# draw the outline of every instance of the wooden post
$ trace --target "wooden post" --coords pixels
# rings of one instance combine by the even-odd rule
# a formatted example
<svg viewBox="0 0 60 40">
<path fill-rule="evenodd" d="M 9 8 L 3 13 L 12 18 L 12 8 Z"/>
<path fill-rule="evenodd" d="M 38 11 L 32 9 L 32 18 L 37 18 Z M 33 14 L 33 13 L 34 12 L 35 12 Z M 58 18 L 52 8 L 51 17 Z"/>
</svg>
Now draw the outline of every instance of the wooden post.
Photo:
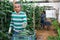
<svg viewBox="0 0 60 40">
<path fill-rule="evenodd" d="M 13 0 L 13 6 L 15 4 L 16 0 Z"/>
<path fill-rule="evenodd" d="M 13 10 L 14 8 L 14 7 L 16 0 L 13 0 Z"/>
<path fill-rule="evenodd" d="M 33 26 L 35 30 L 35 9 L 34 7 L 33 16 Z"/>
</svg>

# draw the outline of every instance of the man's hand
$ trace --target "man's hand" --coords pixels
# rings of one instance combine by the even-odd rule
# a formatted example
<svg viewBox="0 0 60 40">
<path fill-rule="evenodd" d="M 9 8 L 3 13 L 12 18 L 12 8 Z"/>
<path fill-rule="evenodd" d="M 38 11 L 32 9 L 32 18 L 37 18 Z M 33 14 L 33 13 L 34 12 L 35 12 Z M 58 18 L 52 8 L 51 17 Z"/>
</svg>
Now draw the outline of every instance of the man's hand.
<svg viewBox="0 0 60 40">
<path fill-rule="evenodd" d="M 27 25 L 27 23 L 23 23 L 23 27 L 24 29 Z"/>
<path fill-rule="evenodd" d="M 9 33 L 10 35 L 12 28 L 13 27 L 9 27 L 8 35 Z"/>
</svg>

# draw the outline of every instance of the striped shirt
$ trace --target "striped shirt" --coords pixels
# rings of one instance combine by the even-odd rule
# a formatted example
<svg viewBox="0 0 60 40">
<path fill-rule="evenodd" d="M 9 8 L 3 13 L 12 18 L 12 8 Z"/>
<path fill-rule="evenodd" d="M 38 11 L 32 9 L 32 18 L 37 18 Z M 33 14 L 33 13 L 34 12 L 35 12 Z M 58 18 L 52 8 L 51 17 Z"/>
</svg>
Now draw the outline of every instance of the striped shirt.
<svg viewBox="0 0 60 40">
<path fill-rule="evenodd" d="M 18 31 L 24 29 L 23 24 L 23 23 L 27 23 L 27 17 L 25 12 L 20 11 L 18 14 L 15 12 L 13 12 L 11 16 L 11 20 L 10 27 L 13 27 L 13 30 L 16 31 L 17 30 Z"/>
</svg>

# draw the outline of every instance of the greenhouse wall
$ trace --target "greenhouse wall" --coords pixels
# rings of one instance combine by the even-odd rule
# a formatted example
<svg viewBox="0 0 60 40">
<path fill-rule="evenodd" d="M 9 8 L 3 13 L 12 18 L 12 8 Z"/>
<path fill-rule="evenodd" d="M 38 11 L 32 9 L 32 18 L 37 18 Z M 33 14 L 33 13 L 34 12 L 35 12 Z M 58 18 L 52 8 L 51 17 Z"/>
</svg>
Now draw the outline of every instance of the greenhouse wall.
<svg viewBox="0 0 60 40">
<path fill-rule="evenodd" d="M 38 6 L 36 5 L 41 6 L 51 6 L 56 9 L 59 16 L 58 17 L 58 21 L 60 24 L 60 2 L 56 3 L 35 3 L 35 6 Z M 48 15 L 47 14 L 47 16 L 48 16 Z M 51 14 L 51 16 L 52 16 L 52 15 Z"/>
<path fill-rule="evenodd" d="M 46 18 L 56 18 L 56 10 L 46 10 Z"/>
<path fill-rule="evenodd" d="M 60 24 L 60 9 L 59 7 L 59 12 L 58 21 Z"/>
</svg>

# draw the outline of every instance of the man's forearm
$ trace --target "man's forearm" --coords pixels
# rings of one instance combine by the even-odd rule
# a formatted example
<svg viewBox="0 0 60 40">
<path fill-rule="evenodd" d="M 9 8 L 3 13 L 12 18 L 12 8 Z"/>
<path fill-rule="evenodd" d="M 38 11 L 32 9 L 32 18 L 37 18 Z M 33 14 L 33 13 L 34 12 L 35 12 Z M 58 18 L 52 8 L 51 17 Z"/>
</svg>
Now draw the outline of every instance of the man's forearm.
<svg viewBox="0 0 60 40">
<path fill-rule="evenodd" d="M 9 29 L 8 33 L 11 33 L 12 27 L 9 27 Z"/>
</svg>

